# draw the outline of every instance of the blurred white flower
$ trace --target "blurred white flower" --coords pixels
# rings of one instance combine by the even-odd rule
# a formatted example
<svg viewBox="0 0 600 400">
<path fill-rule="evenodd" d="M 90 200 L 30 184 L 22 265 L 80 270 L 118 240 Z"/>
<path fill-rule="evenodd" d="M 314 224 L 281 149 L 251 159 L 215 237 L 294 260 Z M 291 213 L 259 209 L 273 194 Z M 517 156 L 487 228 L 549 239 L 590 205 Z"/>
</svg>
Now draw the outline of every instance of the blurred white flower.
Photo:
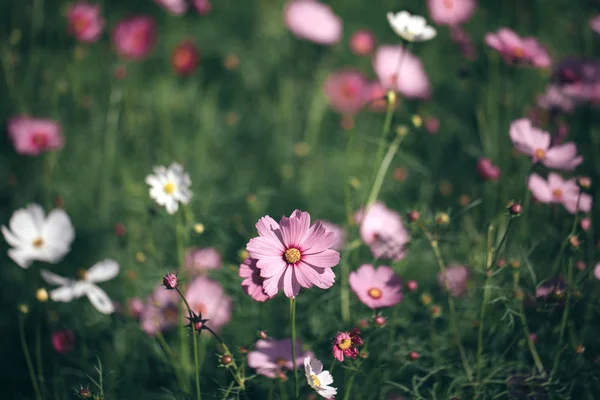
<svg viewBox="0 0 600 400">
<path fill-rule="evenodd" d="M 75 233 L 69 217 L 62 209 L 54 209 L 46 216 L 42 207 L 36 204 L 30 204 L 26 208 L 16 210 L 11 217 L 9 223 L 9 228 L 2 226 L 1 230 L 5 239 L 12 248 L 8 252 L 9 257 L 22 268 L 28 268 L 34 260 L 57 264 L 70 250 L 70 246 L 74 238 Z"/>
<path fill-rule="evenodd" d="M 95 284 L 107 281 L 117 276 L 119 271 L 119 266 L 117 262 L 113 260 L 108 259 L 97 263 L 88 270 L 84 270 L 80 271 L 81 280 L 76 280 L 68 278 L 62 277 L 46 270 L 41 270 L 41 276 L 48 284 L 61 286 L 49 292 L 50 298 L 56 302 L 68 302 L 86 295 L 94 307 L 100 312 L 104 314 L 110 314 L 114 312 L 114 305 L 106 293 Z"/>
<path fill-rule="evenodd" d="M 435 37 L 437 33 L 435 29 L 431 26 L 427 25 L 425 18 L 416 15 L 412 15 L 406 11 L 402 11 L 395 14 L 391 12 L 387 12 L 387 19 L 394 32 L 407 41 L 414 42 L 426 41 Z"/>
<path fill-rule="evenodd" d="M 328 399 L 334 397 L 337 393 L 337 389 L 328 385 L 333 384 L 333 379 L 329 371 L 323 371 L 323 364 L 317 359 L 312 359 L 308 355 L 304 360 L 305 374 L 308 384 L 321 396 Z"/>
<path fill-rule="evenodd" d="M 178 210 L 179 202 L 183 204 L 188 204 L 192 197 L 192 193 L 189 189 L 191 182 L 189 174 L 185 173 L 182 166 L 177 163 L 172 163 L 168 168 L 163 166 L 153 167 L 154 174 L 147 176 L 145 180 L 150 187 L 150 197 L 155 200 L 157 204 L 164 206 L 169 214 L 173 214 Z"/>
</svg>

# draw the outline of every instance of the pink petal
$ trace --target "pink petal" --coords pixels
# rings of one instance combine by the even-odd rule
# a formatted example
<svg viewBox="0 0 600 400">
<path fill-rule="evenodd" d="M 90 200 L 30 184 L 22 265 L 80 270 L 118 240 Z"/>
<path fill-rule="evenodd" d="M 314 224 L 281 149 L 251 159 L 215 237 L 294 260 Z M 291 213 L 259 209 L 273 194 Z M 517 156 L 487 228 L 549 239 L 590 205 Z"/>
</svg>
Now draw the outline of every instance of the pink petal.
<svg viewBox="0 0 600 400">
<path fill-rule="evenodd" d="M 278 256 L 282 256 L 285 250 L 280 242 L 263 236 L 251 238 L 246 247 L 246 248 L 252 258 L 258 259 L 264 257 Z"/>
<path fill-rule="evenodd" d="M 539 175 L 535 174 L 531 174 L 528 181 L 528 187 L 529 189 L 537 200 L 543 203 L 550 203 L 552 200 L 552 195 L 551 190 L 547 182 L 542 179 Z"/>
<path fill-rule="evenodd" d="M 284 271 L 287 265 L 285 261 L 280 257 L 264 257 L 257 260 L 257 266 L 260 270 L 260 275 L 264 278 L 270 278 L 276 275 L 280 275 L 282 271 Z"/>
<path fill-rule="evenodd" d="M 309 230 L 304 240 L 301 244 L 300 249 L 304 254 L 312 254 L 321 252 L 330 248 L 334 245 L 336 238 L 335 233 L 327 231 L 320 221 L 317 221 Z"/>
<path fill-rule="evenodd" d="M 284 293 L 287 297 L 292 298 L 298 295 L 300 289 L 300 285 L 294 273 L 293 267 L 288 267 L 285 272 L 283 276 L 283 287 Z"/>
<path fill-rule="evenodd" d="M 302 254 L 302 261 L 313 266 L 317 268 L 330 268 L 335 266 L 339 263 L 340 259 L 340 255 L 336 250 L 329 249 L 320 253 L 312 254 Z"/>
<path fill-rule="evenodd" d="M 286 269 L 282 270 L 281 269 L 281 273 L 265 279 L 263 283 L 263 289 L 266 294 L 271 297 L 275 296 L 279 290 L 283 287 L 283 281 Z M 287 270 L 291 267 L 286 267 Z"/>
<path fill-rule="evenodd" d="M 572 170 L 582 162 L 584 158 L 576 156 L 577 150 L 575 144 L 571 142 L 560 145 L 554 146 L 548 150 L 545 157 L 542 162 L 545 165 L 550 168 Z"/>
<path fill-rule="evenodd" d="M 289 218 L 281 218 L 281 232 L 284 244 L 287 248 L 294 247 L 296 248 L 300 246 L 304 237 L 308 231 L 310 226 L 310 215 L 306 212 L 302 212 L 299 210 L 295 210 Z"/>
<path fill-rule="evenodd" d="M 281 248 L 282 252 L 285 250 L 281 236 L 279 232 L 280 228 L 279 224 L 269 216 L 265 216 L 261 218 L 255 225 L 260 236 L 262 236 L 271 239 L 275 243 L 279 243 L 278 248 Z"/>
</svg>

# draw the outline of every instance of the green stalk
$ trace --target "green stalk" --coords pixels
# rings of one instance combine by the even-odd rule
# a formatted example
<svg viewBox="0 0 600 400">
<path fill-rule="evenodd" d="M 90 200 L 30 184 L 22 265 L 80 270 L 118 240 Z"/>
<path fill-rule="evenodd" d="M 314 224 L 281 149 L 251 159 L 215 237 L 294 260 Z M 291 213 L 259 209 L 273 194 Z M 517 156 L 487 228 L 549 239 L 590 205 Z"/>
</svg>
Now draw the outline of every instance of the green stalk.
<svg viewBox="0 0 600 400">
<path fill-rule="evenodd" d="M 179 277 L 184 276 L 185 270 L 184 238 L 185 232 L 181 220 L 180 213 L 175 215 L 175 224 L 176 246 L 177 251 L 178 273 Z M 185 330 L 185 315 L 182 313 L 180 314 L 178 331 L 179 335 L 181 363 L 185 372 L 189 371 L 190 365 L 190 361 L 188 352 L 189 342 Z M 187 301 L 188 311 L 191 310 Z M 187 382 L 185 379 L 186 385 L 186 392 L 187 390 Z M 185 300 L 182 294 L 180 294 L 183 299 Z"/>
<path fill-rule="evenodd" d="M 297 368 L 296 361 L 296 326 L 295 322 L 296 318 L 296 300 L 293 296 L 290 300 L 291 329 L 292 341 L 292 358 L 294 373 L 295 395 L 297 399 L 299 396 L 299 381 Z"/>
<path fill-rule="evenodd" d="M 31 382 L 35 393 L 36 400 L 42 400 L 43 398 L 40 391 L 36 377 L 31 357 L 25 338 L 24 321 L 24 317 L 22 312 L 19 312 L 19 328 L 21 343 L 29 373 Z"/>
<path fill-rule="evenodd" d="M 38 378 L 40 383 L 41 389 L 41 393 L 44 394 L 46 393 L 45 382 L 42 359 L 41 344 L 41 317 L 36 322 L 35 345 L 36 362 L 37 368 Z"/>
<path fill-rule="evenodd" d="M 550 374 L 550 382 L 552 379 L 555 374 L 559 364 L 562 351 L 561 347 L 564 339 L 564 335 L 567 323 L 569 311 L 570 303 L 572 295 L 573 273 L 573 256 L 569 260 L 568 268 L 567 287 L 567 297 L 564 310 L 560 328 L 559 338 L 556 355 L 554 361 L 552 370 Z"/>
<path fill-rule="evenodd" d="M 196 394 L 197 400 L 201 400 L 200 381 L 200 370 L 199 365 L 198 354 L 197 335 L 195 331 L 195 328 L 192 317 L 194 315 L 192 310 L 187 300 L 183 295 L 177 286 L 175 289 L 179 295 L 183 300 L 188 312 L 190 319 L 190 328 L 193 339 L 194 361 L 195 372 Z"/>
</svg>

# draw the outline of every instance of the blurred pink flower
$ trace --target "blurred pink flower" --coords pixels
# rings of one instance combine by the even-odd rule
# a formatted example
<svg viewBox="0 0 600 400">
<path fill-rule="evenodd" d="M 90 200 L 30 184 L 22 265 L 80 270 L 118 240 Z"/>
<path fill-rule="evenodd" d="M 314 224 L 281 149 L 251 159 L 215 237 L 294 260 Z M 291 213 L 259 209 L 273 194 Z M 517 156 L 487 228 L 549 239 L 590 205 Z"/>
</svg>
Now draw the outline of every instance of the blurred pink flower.
<svg viewBox="0 0 600 400">
<path fill-rule="evenodd" d="M 257 373 L 273 379 L 279 376 L 279 372 L 285 370 L 293 371 L 292 352 L 292 343 L 291 339 L 276 340 L 272 339 L 270 340 L 258 340 L 255 345 L 255 350 L 249 352 L 247 356 L 248 366 L 255 369 Z M 311 351 L 302 351 L 302 342 L 296 339 L 296 367 L 298 368 L 303 365 L 303 361 L 306 356 L 315 357 Z"/>
<path fill-rule="evenodd" d="M 37 119 L 24 116 L 10 118 L 8 122 L 8 133 L 18 154 L 37 155 L 45 151 L 59 149 L 63 147 L 64 139 L 62 135 L 60 126 L 54 121 L 46 119 Z"/>
<path fill-rule="evenodd" d="M 180 300 L 178 294 L 174 291 L 165 289 L 163 285 L 159 283 L 155 288 L 152 294 L 148 296 L 145 304 L 139 317 L 141 329 L 149 336 L 153 336 L 158 332 L 162 332 L 172 328 L 177 325 L 179 317 L 180 307 Z"/>
<path fill-rule="evenodd" d="M 378 201 L 372 204 L 367 211 L 365 216 L 362 209 L 358 211 L 355 217 L 360 226 L 360 233 L 362 241 L 369 246 L 375 258 L 380 258 L 391 259 L 395 261 L 399 261 L 405 257 L 406 246 L 410 239 L 408 231 L 404 228 L 401 216 L 396 212 L 387 208 L 383 203 Z"/>
<path fill-rule="evenodd" d="M 591 219 L 586 217 L 587 218 L 583 218 L 580 223 L 580 226 L 583 231 L 587 231 L 590 229 L 591 225 L 592 224 Z"/>
<path fill-rule="evenodd" d="M 211 12 L 212 8 L 211 4 L 209 0 L 193 0 L 193 4 L 198 14 L 203 15 L 207 15 Z"/>
<path fill-rule="evenodd" d="M 595 278 L 598 280 L 600 280 L 600 263 L 598 263 L 594 268 L 594 269 L 593 273 Z"/>
<path fill-rule="evenodd" d="M 142 300 L 138 297 L 133 297 L 135 298 L 131 298 L 128 302 L 128 309 L 131 315 L 132 316 L 137 319 L 140 318 L 144 310 L 145 306 Z"/>
<path fill-rule="evenodd" d="M 72 330 L 65 329 L 65 330 L 56 331 L 52 333 L 51 339 L 53 348 L 57 353 L 64 354 L 70 353 L 74 349 L 75 343 L 75 336 Z"/>
<path fill-rule="evenodd" d="M 427 2 L 431 19 L 434 22 L 439 25 L 458 25 L 467 22 L 472 16 L 476 8 L 476 0 L 428 0 Z"/>
<path fill-rule="evenodd" d="M 359 353 L 357 346 L 361 346 L 363 344 L 363 340 L 360 336 L 360 331 L 358 328 L 354 328 L 348 332 L 339 332 L 336 336 L 333 343 L 332 348 L 332 354 L 338 361 L 343 362 L 345 357 L 356 359 Z"/>
<path fill-rule="evenodd" d="M 226 295 L 221 285 L 217 282 L 202 276 L 193 279 L 184 295 L 193 311 L 204 319 L 210 320 L 208 324 L 213 330 L 218 331 L 231 320 L 232 306 L 232 299 Z"/>
<path fill-rule="evenodd" d="M 115 28 L 113 32 L 113 42 L 118 54 L 123 57 L 138 60 L 143 58 L 150 54 L 156 42 L 156 26 L 153 18 L 146 16 L 135 16 L 120 21 Z"/>
<path fill-rule="evenodd" d="M 488 33 L 485 37 L 485 41 L 488 46 L 502 54 L 506 61 L 510 63 L 515 62 L 530 65 L 537 68 L 546 68 L 551 66 L 551 59 L 546 49 L 542 47 L 536 39 L 532 37 L 526 37 L 522 38 L 513 31 L 507 28 L 502 28 L 496 33 Z"/>
<path fill-rule="evenodd" d="M 101 37 L 105 22 L 101 15 L 100 5 L 94 4 L 90 4 L 83 2 L 69 5 L 67 12 L 68 23 L 69 29 L 69 33 L 78 40 L 84 42 L 95 42 Z"/>
<path fill-rule="evenodd" d="M 365 103 L 367 94 L 367 81 L 363 74 L 358 71 L 349 69 L 331 72 L 324 83 L 324 91 L 332 108 L 340 114 L 348 115 L 352 115 L 357 113 L 361 110 Z"/>
<path fill-rule="evenodd" d="M 600 15 L 594 17 L 589 21 L 589 25 L 592 30 L 598 34 L 600 34 Z"/>
<path fill-rule="evenodd" d="M 439 119 L 433 116 L 426 116 L 424 120 L 424 126 L 428 133 L 432 134 L 436 134 L 439 130 L 440 126 L 440 122 Z"/>
<path fill-rule="evenodd" d="M 190 248 L 186 250 L 185 261 L 185 266 L 186 270 L 196 274 L 205 272 L 209 270 L 218 269 L 222 268 L 222 259 L 220 254 L 214 247 L 210 247 L 206 248 Z"/>
<path fill-rule="evenodd" d="M 446 274 L 439 272 L 437 276 L 438 282 L 441 287 L 446 289 L 446 284 L 452 296 L 458 297 L 466 293 L 467 289 L 467 285 L 469 274 L 467 267 L 463 265 L 449 265 L 446 269 Z"/>
<path fill-rule="evenodd" d="M 458 44 L 462 54 L 465 58 L 469 60 L 473 60 L 477 59 L 477 52 L 472 40 L 468 32 L 463 28 L 457 25 L 450 27 L 450 36 L 453 41 Z"/>
<path fill-rule="evenodd" d="M 488 181 L 499 181 L 501 174 L 500 168 L 493 164 L 489 158 L 481 157 L 477 163 L 477 171 L 481 178 Z"/>
<path fill-rule="evenodd" d="M 243 280 L 241 284 L 244 292 L 256 301 L 263 302 L 272 298 L 266 294 L 263 289 L 263 283 L 264 279 L 260 275 L 260 271 L 256 265 L 256 260 L 248 257 L 240 266 L 239 275 Z"/>
<path fill-rule="evenodd" d="M 367 307 L 374 309 L 393 306 L 401 302 L 403 297 L 402 290 L 402 281 L 394 272 L 392 268 L 387 266 L 381 266 L 376 269 L 371 264 L 364 264 L 357 270 L 349 274 L 349 283 L 352 290 Z"/>
<path fill-rule="evenodd" d="M 571 142 L 550 147 L 551 142 L 551 138 L 550 134 L 534 127 L 529 119 L 523 118 L 512 122 L 510 128 L 510 137 L 516 149 L 522 153 L 532 157 L 532 163 L 540 162 L 549 168 L 572 170 L 579 165 L 583 161 L 583 157 L 577 155 L 577 150 L 575 144 Z"/>
<path fill-rule="evenodd" d="M 175 48 L 172 54 L 171 61 L 172 66 L 175 72 L 180 75 L 185 76 L 192 74 L 196 70 L 199 60 L 199 53 L 197 48 L 193 42 L 189 40 L 184 40 Z"/>
<path fill-rule="evenodd" d="M 256 225 L 259 235 L 249 241 L 246 248 L 252 258 L 258 259 L 257 265 L 261 272 L 261 276 L 265 279 L 263 286 L 266 295 L 273 296 L 282 289 L 287 297 L 297 297 L 301 287 L 310 288 L 314 285 L 325 290 L 332 286 L 335 280 L 335 275 L 331 268 L 339 263 L 340 256 L 338 252 L 330 248 L 336 241 L 335 233 L 326 230 L 318 220 L 314 225 L 310 226 L 310 214 L 296 209 L 289 218 L 282 217 L 279 224 L 269 216 L 262 217 Z"/>
<path fill-rule="evenodd" d="M 560 203 L 573 215 L 577 210 L 585 212 L 590 212 L 592 205 L 592 196 L 581 192 L 574 178 L 565 181 L 561 176 L 555 173 L 549 173 L 547 181 L 535 173 L 530 175 L 528 182 L 528 187 L 537 201 L 544 203 Z M 579 197 L 579 207 L 577 207 L 578 199 Z"/>
<path fill-rule="evenodd" d="M 550 85 L 546 87 L 545 92 L 537 97 L 536 101 L 536 105 L 544 109 L 553 110 L 559 110 L 565 112 L 571 112 L 574 110 L 576 103 L 572 96 L 567 95 L 563 89 L 557 85 Z"/>
<path fill-rule="evenodd" d="M 285 5 L 284 10 L 284 21 L 289 30 L 297 37 L 321 44 L 329 45 L 337 43 L 342 38 L 342 20 L 332 11 L 331 7 L 327 5 L 314 0 L 292 0 Z"/>
<path fill-rule="evenodd" d="M 366 101 L 368 102 L 370 110 L 376 112 L 382 112 L 386 111 L 387 107 L 387 102 L 386 97 L 387 91 L 383 87 L 379 81 L 374 81 L 369 83 L 366 89 Z"/>
<path fill-rule="evenodd" d="M 369 55 L 373 52 L 375 45 L 375 38 L 372 32 L 365 29 L 355 31 L 350 38 L 350 48 L 352 52 L 356 55 L 361 56 L 365 56 Z"/>
<path fill-rule="evenodd" d="M 373 68 L 380 82 L 384 89 L 397 91 L 406 98 L 414 98 L 425 99 L 430 97 L 431 87 L 427 75 L 419 58 L 400 46 L 382 46 L 377 49 L 373 62 Z"/>
<path fill-rule="evenodd" d="M 186 0 L 154 0 L 158 5 L 166 9 L 170 13 L 174 15 L 183 15 L 187 11 L 188 7 Z"/>
<path fill-rule="evenodd" d="M 333 223 L 325 220 L 319 220 L 324 228 L 325 228 L 327 232 L 333 232 L 335 236 L 336 240 L 332 245 L 331 248 L 335 250 L 341 251 L 345 245 L 345 232 L 342 226 Z"/>
</svg>

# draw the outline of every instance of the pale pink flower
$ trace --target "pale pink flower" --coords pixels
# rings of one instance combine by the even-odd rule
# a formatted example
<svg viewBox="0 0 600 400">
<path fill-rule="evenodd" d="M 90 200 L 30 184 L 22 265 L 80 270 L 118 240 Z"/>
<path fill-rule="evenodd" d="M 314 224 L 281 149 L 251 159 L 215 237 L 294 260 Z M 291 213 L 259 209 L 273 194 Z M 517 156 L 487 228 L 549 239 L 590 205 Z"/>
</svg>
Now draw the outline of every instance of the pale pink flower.
<svg viewBox="0 0 600 400">
<path fill-rule="evenodd" d="M 545 92 L 536 98 L 536 103 L 540 108 L 551 110 L 559 110 L 565 112 L 572 112 L 576 105 L 574 98 L 566 93 L 562 88 L 557 85 L 550 85 L 546 87 Z"/>
<path fill-rule="evenodd" d="M 380 258 L 391 259 L 395 261 L 399 261 L 405 257 L 406 247 L 410 239 L 408 231 L 404 228 L 401 216 L 396 212 L 387 208 L 383 203 L 378 201 L 372 204 L 365 215 L 362 209 L 357 213 L 355 218 L 360 225 L 360 233 L 362 241 L 369 246 L 375 258 Z"/>
<path fill-rule="evenodd" d="M 249 352 L 247 356 L 248 366 L 255 369 L 258 374 L 274 379 L 284 370 L 293 371 L 292 350 L 292 343 L 291 339 L 276 340 L 272 339 L 270 340 L 258 340 L 255 345 L 255 350 Z M 315 357 L 311 351 L 302 351 L 302 342 L 296 339 L 296 367 L 298 368 L 303 365 L 303 361 L 306 356 Z"/>
<path fill-rule="evenodd" d="M 600 263 L 598 263 L 594 268 L 594 269 L 593 273 L 595 278 L 598 280 L 600 280 Z"/>
<path fill-rule="evenodd" d="M 373 67 L 383 88 L 387 90 L 393 90 L 398 92 L 406 98 L 412 98 L 425 99 L 430 97 L 431 89 L 428 77 L 419 58 L 400 46 L 382 46 L 377 49 L 373 62 Z"/>
<path fill-rule="evenodd" d="M 354 328 L 348 332 L 339 332 L 336 336 L 333 343 L 332 347 L 332 351 L 333 355 L 338 361 L 343 362 L 345 357 L 356 359 L 359 353 L 357 346 L 361 346 L 363 344 L 363 340 L 360 336 L 360 331 L 358 328 Z"/>
<path fill-rule="evenodd" d="M 149 295 L 139 315 L 140 327 L 147 335 L 152 336 L 159 332 L 163 332 L 172 328 L 179 322 L 180 300 L 178 294 L 174 291 L 165 289 L 164 285 L 160 284 L 155 287 L 153 294 Z"/>
<path fill-rule="evenodd" d="M 493 164 L 489 158 L 481 157 L 477 163 L 477 171 L 481 178 L 488 181 L 496 181 L 500 179 L 501 173 L 500 168 Z"/>
<path fill-rule="evenodd" d="M 186 0 L 154 0 L 157 4 L 165 9 L 170 13 L 174 15 L 182 15 L 188 10 L 188 5 Z"/>
<path fill-rule="evenodd" d="M 507 28 L 502 28 L 496 33 L 490 33 L 486 34 L 485 39 L 486 44 L 493 49 L 499 52 L 505 59 L 508 63 L 516 62 L 523 64 L 530 65 L 537 68 L 545 68 L 550 67 L 551 63 L 550 57 L 546 49 L 540 45 L 536 38 L 530 37 L 526 37 L 522 38 L 513 31 Z"/>
<path fill-rule="evenodd" d="M 296 297 L 301 287 L 310 288 L 314 285 L 325 290 L 332 286 L 335 280 L 335 275 L 331 268 L 338 264 L 340 257 L 339 253 L 330 247 L 336 242 L 335 233 L 326 231 L 321 222 L 317 222 L 310 227 L 310 214 L 296 209 L 289 218 L 282 217 L 279 224 L 269 216 L 262 217 L 256 225 L 259 235 L 249 241 L 246 248 L 252 258 L 258 259 L 257 266 L 261 271 L 261 276 L 265 279 L 263 286 L 266 295 L 273 296 L 282 288 L 287 297 Z"/>
<path fill-rule="evenodd" d="M 128 309 L 130 313 L 134 318 L 139 319 L 141 316 L 144 310 L 145 306 L 144 302 L 138 297 L 132 297 L 128 302 Z"/>
<path fill-rule="evenodd" d="M 367 99 L 367 80 L 363 74 L 355 70 L 348 69 L 344 70 L 335 71 L 329 74 L 324 83 L 324 92 L 332 108 L 339 113 L 345 115 L 352 115 L 358 113 L 364 105 Z"/>
<path fill-rule="evenodd" d="M 477 57 L 477 51 L 470 36 L 468 32 L 460 26 L 456 25 L 450 27 L 450 36 L 453 41 L 458 44 L 462 54 L 466 59 L 471 60 L 475 60 Z"/>
<path fill-rule="evenodd" d="M 24 116 L 10 118 L 8 122 L 8 133 L 17 153 L 29 155 L 38 155 L 45 151 L 54 150 L 62 148 L 64 144 L 64 139 L 62 135 L 60 126 L 54 121 L 46 119 L 37 119 Z"/>
<path fill-rule="evenodd" d="M 475 11 L 476 7 L 476 0 L 428 0 L 427 2 L 431 19 L 437 24 L 442 25 L 458 25 L 466 22 L 471 18 Z"/>
<path fill-rule="evenodd" d="M 284 21 L 289 30 L 297 37 L 321 44 L 329 45 L 337 43 L 342 38 L 342 21 L 332 10 L 330 6 L 313 0 L 295 0 L 287 3 L 284 9 Z"/>
<path fill-rule="evenodd" d="M 210 247 L 206 248 L 188 248 L 185 255 L 185 269 L 194 273 L 203 273 L 209 270 L 218 269 L 222 268 L 222 259 L 220 254 L 214 247 Z"/>
<path fill-rule="evenodd" d="M 332 245 L 331 248 L 335 250 L 341 251 L 345 245 L 345 236 L 346 238 L 345 232 L 342 226 L 333 223 L 325 220 L 318 221 L 321 222 L 323 227 L 329 232 L 333 232 L 335 236 L 336 240 Z"/>
<path fill-rule="evenodd" d="M 209 320 L 208 324 L 213 330 L 218 331 L 231 320 L 232 306 L 232 299 L 226 295 L 221 285 L 217 282 L 200 275 L 191 282 L 185 294 L 185 296 L 193 312 L 205 319 Z"/>
<path fill-rule="evenodd" d="M 365 56 L 369 55 L 373 52 L 375 45 L 375 38 L 371 31 L 364 29 L 355 31 L 350 38 L 350 48 L 352 52 L 356 55 L 361 56 Z"/>
<path fill-rule="evenodd" d="M 65 329 L 65 330 L 56 331 L 52 333 L 51 339 L 53 348 L 57 353 L 64 354 L 70 353 L 74 349 L 75 343 L 75 336 L 72 330 Z"/>
<path fill-rule="evenodd" d="M 113 32 L 113 43 L 119 55 L 123 57 L 138 60 L 143 58 L 150 54 L 156 42 L 156 26 L 153 18 L 146 16 L 135 16 L 120 21 L 115 28 Z"/>
<path fill-rule="evenodd" d="M 366 101 L 368 102 L 370 110 L 376 112 L 382 112 L 386 111 L 387 107 L 387 102 L 386 97 L 387 91 L 383 87 L 379 81 L 374 81 L 369 83 L 366 89 Z"/>
<path fill-rule="evenodd" d="M 263 287 L 264 278 L 260 277 L 260 271 L 256 265 L 256 260 L 248 257 L 240 266 L 239 275 L 243 280 L 241 284 L 244 292 L 256 301 L 263 302 L 272 298 L 264 292 Z"/>
<path fill-rule="evenodd" d="M 69 33 L 78 40 L 84 42 L 95 42 L 101 37 L 105 22 L 101 14 L 100 6 L 96 4 L 90 4 L 83 2 L 69 5 L 67 13 Z"/>
<path fill-rule="evenodd" d="M 549 168 L 572 170 L 583 161 L 583 157 L 577 155 L 577 150 L 575 144 L 571 142 L 550 147 L 551 143 L 551 137 L 549 133 L 533 127 L 530 119 L 522 118 L 512 122 L 510 128 L 510 136 L 514 146 L 518 151 L 531 157 L 533 163 L 540 162 Z"/>
<path fill-rule="evenodd" d="M 448 288 L 453 297 L 458 297 L 466 293 L 469 274 L 468 268 L 463 265 L 450 265 L 446 267 L 446 274 L 439 272 L 437 276 L 438 282 L 440 286 L 444 289 Z"/>
<path fill-rule="evenodd" d="M 583 231 L 588 231 L 590 228 L 592 224 L 591 219 L 587 217 L 585 218 L 583 218 L 580 223 L 580 226 Z"/>
<path fill-rule="evenodd" d="M 528 187 L 537 201 L 544 203 L 560 203 L 573 215 L 577 210 L 585 212 L 589 212 L 592 207 L 592 198 L 590 195 L 583 193 L 580 194 L 580 190 L 574 178 L 565 181 L 561 176 L 555 173 L 549 173 L 547 181 L 535 173 L 530 175 L 528 182 Z M 576 206 L 579 200 L 579 207 Z"/>
<path fill-rule="evenodd" d="M 598 34 L 600 34 L 600 15 L 594 17 L 589 21 L 589 25 L 592 30 Z"/>
<path fill-rule="evenodd" d="M 203 15 L 207 15 L 211 12 L 212 8 L 211 4 L 209 0 L 193 0 L 193 4 L 198 14 Z"/>
<path fill-rule="evenodd" d="M 371 264 L 364 264 L 357 270 L 349 274 L 349 283 L 352 290 L 367 307 L 374 309 L 393 306 L 401 302 L 403 297 L 402 290 L 402 281 L 394 272 L 392 268 L 387 266 L 381 266 L 376 269 Z"/>
</svg>

